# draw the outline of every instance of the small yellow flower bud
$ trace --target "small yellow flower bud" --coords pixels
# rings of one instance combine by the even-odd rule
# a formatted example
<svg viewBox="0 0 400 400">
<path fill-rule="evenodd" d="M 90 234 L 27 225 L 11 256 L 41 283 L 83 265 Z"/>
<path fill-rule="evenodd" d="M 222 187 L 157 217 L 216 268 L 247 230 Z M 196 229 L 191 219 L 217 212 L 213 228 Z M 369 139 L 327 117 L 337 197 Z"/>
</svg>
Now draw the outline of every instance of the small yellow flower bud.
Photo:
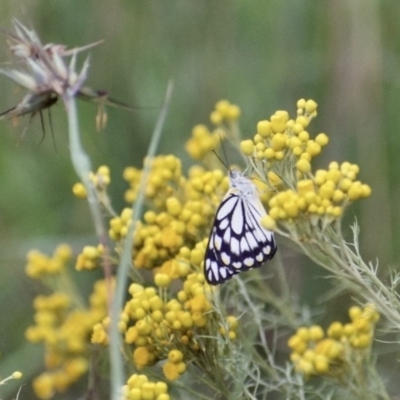
<svg viewBox="0 0 400 400">
<path fill-rule="evenodd" d="M 109 176 L 110 174 L 110 170 L 108 166 L 104 165 L 98 168 L 97 173 L 105 176 Z"/>
<path fill-rule="evenodd" d="M 314 362 L 313 361 L 315 357 L 315 353 L 314 350 L 308 349 L 304 352 L 303 357 L 303 359 L 310 362 Z"/>
<path fill-rule="evenodd" d="M 90 246 L 85 246 L 82 251 L 82 254 L 86 257 L 90 259 L 96 259 L 100 255 L 98 250 L 96 247 Z"/>
<path fill-rule="evenodd" d="M 303 97 L 301 100 L 300 98 L 297 102 L 297 108 L 305 108 L 306 106 L 306 101 Z"/>
<path fill-rule="evenodd" d="M 146 313 L 144 309 L 142 308 L 137 308 L 134 313 L 136 319 L 143 319 L 146 315 Z"/>
<path fill-rule="evenodd" d="M 305 130 L 301 131 L 298 135 L 298 138 L 303 142 L 307 142 L 309 139 L 309 133 L 306 131 Z"/>
<path fill-rule="evenodd" d="M 313 361 L 314 367 L 317 373 L 322 374 L 324 374 L 328 372 L 329 368 L 329 360 L 326 356 L 322 355 L 316 355 Z"/>
<path fill-rule="evenodd" d="M 253 156 L 254 150 L 254 144 L 252 140 L 245 140 L 240 143 L 241 151 L 247 156 Z"/>
<path fill-rule="evenodd" d="M 230 330 L 236 330 L 238 326 L 238 320 L 235 316 L 231 315 L 230 314 L 227 318 L 227 323 Z"/>
<path fill-rule="evenodd" d="M 179 374 L 183 374 L 186 370 L 186 364 L 183 362 L 179 362 L 177 365 L 177 369 L 179 373 Z"/>
<path fill-rule="evenodd" d="M 302 354 L 303 354 L 307 347 L 307 343 L 300 337 L 297 334 L 290 337 L 287 344 L 291 349 L 297 353 Z"/>
<path fill-rule="evenodd" d="M 368 303 L 370 304 L 366 305 L 363 311 L 363 315 L 364 315 L 373 323 L 375 323 L 379 321 L 380 317 L 379 313 L 376 308 L 376 306 L 372 303 Z"/>
<path fill-rule="evenodd" d="M 171 400 L 170 396 L 166 393 L 163 393 L 159 395 L 158 396 L 156 399 L 157 400 Z"/>
<path fill-rule="evenodd" d="M 344 192 L 338 189 L 336 190 L 334 190 L 332 198 L 333 201 L 338 203 L 342 201 L 343 201 L 344 197 L 345 197 Z"/>
<path fill-rule="evenodd" d="M 320 154 L 321 152 L 321 147 L 318 143 L 314 142 L 310 142 L 312 143 L 308 143 L 306 150 L 307 153 L 314 157 Z"/>
<path fill-rule="evenodd" d="M 334 217 L 338 217 L 342 216 L 343 212 L 343 209 L 341 207 L 337 206 L 335 208 L 334 206 L 331 212 L 331 213 Z"/>
<path fill-rule="evenodd" d="M 329 140 L 329 138 L 325 133 L 321 133 L 316 136 L 315 141 L 317 143 L 322 147 L 328 144 Z"/>
<path fill-rule="evenodd" d="M 236 105 L 232 104 L 231 103 L 225 113 L 226 118 L 231 121 L 235 121 L 240 117 L 241 111 L 240 107 Z"/>
<path fill-rule="evenodd" d="M 257 125 L 257 132 L 261 137 L 266 138 L 271 135 L 272 129 L 271 122 L 267 120 L 262 120 L 264 121 L 259 121 Z"/>
<path fill-rule="evenodd" d="M 79 198 L 84 199 L 86 199 L 87 195 L 87 192 L 85 186 L 81 183 L 75 183 L 72 189 L 74 195 Z"/>
<path fill-rule="evenodd" d="M 306 160 L 310 162 L 312 158 L 311 154 L 307 153 L 308 152 L 304 152 L 300 155 L 300 159 L 302 159 Z"/>
<path fill-rule="evenodd" d="M 298 211 L 298 207 L 295 201 L 287 201 L 283 206 L 283 208 L 288 218 L 294 218 L 298 215 L 299 209 Z"/>
<path fill-rule="evenodd" d="M 363 184 L 362 186 L 361 184 L 362 195 L 361 193 L 362 198 L 365 198 L 370 196 L 371 194 L 371 189 L 369 185 Z"/>
<path fill-rule="evenodd" d="M 210 115 L 210 121 L 215 125 L 220 125 L 222 123 L 223 119 L 223 117 L 221 113 L 217 111 L 212 111 Z"/>
<path fill-rule="evenodd" d="M 273 231 L 276 230 L 276 222 L 274 218 L 273 218 L 269 215 L 264 215 L 261 220 L 261 224 L 265 229 Z"/>
<path fill-rule="evenodd" d="M 301 373 L 302 373 L 307 376 L 312 374 L 314 373 L 314 369 L 313 364 L 309 361 L 302 359 L 301 358 L 295 366 L 295 371 Z"/>
<path fill-rule="evenodd" d="M 326 338 L 318 342 L 315 347 L 315 351 L 316 353 L 324 355 L 331 359 L 336 359 L 342 353 L 343 349 L 343 345 L 339 342 L 335 340 L 330 338 Z"/>
<path fill-rule="evenodd" d="M 343 326 L 340 322 L 336 321 L 336 322 L 331 323 L 327 331 L 328 336 L 332 338 L 338 339 L 339 338 L 343 335 Z"/>
<path fill-rule="evenodd" d="M 350 308 L 348 313 L 351 320 L 353 321 L 361 317 L 362 313 L 362 309 L 358 306 L 354 306 Z"/>
<path fill-rule="evenodd" d="M 280 115 L 276 113 L 275 114 L 271 116 L 271 123 L 272 131 L 276 133 L 281 133 L 285 131 L 287 118 L 286 119 L 284 115 Z"/>
<path fill-rule="evenodd" d="M 229 101 L 225 100 L 221 100 L 217 102 L 215 106 L 215 110 L 219 112 L 221 115 L 225 116 L 225 113 L 226 115 L 228 108 L 229 110 L 230 105 Z"/>
<path fill-rule="evenodd" d="M 350 337 L 355 334 L 355 330 L 356 332 L 354 325 L 351 323 L 347 323 L 349 324 L 345 324 L 343 328 L 343 332 L 346 337 Z"/>
<path fill-rule="evenodd" d="M 130 390 L 129 395 L 129 400 L 142 400 L 141 389 L 142 388 L 134 387 Z"/>
<path fill-rule="evenodd" d="M 307 327 L 301 327 L 297 329 L 296 334 L 298 336 L 304 341 L 308 341 L 309 339 L 309 331 Z"/>
<path fill-rule="evenodd" d="M 350 201 L 354 201 L 359 200 L 362 196 L 363 192 L 361 184 L 357 183 L 359 182 L 354 182 L 351 186 L 348 191 L 348 197 Z"/>
<path fill-rule="evenodd" d="M 300 195 L 303 195 L 308 192 L 314 192 L 314 184 L 312 180 L 308 179 L 306 179 L 298 181 L 297 186 L 297 190 Z"/>
<path fill-rule="evenodd" d="M 153 328 L 151 324 L 145 320 L 141 320 L 137 321 L 136 325 L 135 325 L 140 335 L 144 335 L 142 336 L 148 335 L 152 332 Z"/>
<path fill-rule="evenodd" d="M 199 250 L 199 249 L 196 248 L 191 251 L 190 258 L 191 263 L 195 265 L 200 265 L 204 258 L 204 252 Z"/>
<path fill-rule="evenodd" d="M 229 339 L 232 341 L 236 339 L 236 332 L 232 331 L 229 331 L 228 334 Z"/>
<path fill-rule="evenodd" d="M 166 394 L 168 390 L 168 387 L 166 383 L 161 381 L 157 382 L 155 384 L 154 392 L 156 396 L 158 396 L 162 394 Z M 161 397 L 157 397 L 157 400 L 161 399 L 159 398 Z"/>
<path fill-rule="evenodd" d="M 254 138 L 254 142 L 255 144 L 262 143 L 263 143 L 264 139 L 259 134 L 255 134 L 253 140 Z"/>
<path fill-rule="evenodd" d="M 311 171 L 311 166 L 310 162 L 304 159 L 300 159 L 296 164 L 296 168 L 301 172 L 303 173 L 307 173 Z"/>
<path fill-rule="evenodd" d="M 292 127 L 292 130 L 295 135 L 297 135 L 304 130 L 303 124 L 302 126 L 300 123 L 294 123 Z"/>
<path fill-rule="evenodd" d="M 267 175 L 268 179 L 270 184 L 274 186 L 280 185 L 282 182 L 281 178 L 274 172 L 273 171 L 269 171 Z"/>
<path fill-rule="evenodd" d="M 334 161 L 330 163 L 328 167 L 330 169 L 339 169 L 339 165 L 338 162 Z"/>
<path fill-rule="evenodd" d="M 267 148 L 264 152 L 264 157 L 268 160 L 274 159 L 275 157 L 275 151 L 271 148 Z"/>
<path fill-rule="evenodd" d="M 302 145 L 302 141 L 297 137 L 293 136 L 288 141 L 287 145 L 292 149 L 297 148 L 295 147 L 300 147 Z"/>
<path fill-rule="evenodd" d="M 296 119 L 296 123 L 298 123 L 302 125 L 303 127 L 303 129 L 309 125 L 309 119 L 304 116 L 298 116 Z"/>
<path fill-rule="evenodd" d="M 264 151 L 266 147 L 264 143 L 262 142 L 258 142 L 260 143 L 257 143 L 255 147 L 257 151 L 263 152 Z"/>
<path fill-rule="evenodd" d="M 174 363 L 178 363 L 182 361 L 183 357 L 183 355 L 181 351 L 177 350 L 171 350 L 168 354 L 168 360 Z"/>
<path fill-rule="evenodd" d="M 358 334 L 354 339 L 356 340 L 353 342 L 351 342 L 354 347 L 361 348 L 366 348 L 370 346 L 372 342 L 372 334 L 368 333 Z"/>
<path fill-rule="evenodd" d="M 182 206 L 179 200 L 175 197 L 168 197 L 166 201 L 166 206 L 168 213 L 172 215 L 173 216 L 177 216 L 181 213 L 182 209 Z"/>
<path fill-rule="evenodd" d="M 269 211 L 269 217 L 274 221 L 276 221 L 280 219 L 280 213 L 281 211 L 279 207 L 272 207 Z M 272 229 L 275 225 L 274 224 L 269 218 L 265 218 L 265 215 L 261 220 L 261 224 L 267 229 Z M 263 219 L 265 219 L 265 220 L 263 224 Z M 264 224 L 265 222 L 265 226 Z"/>
<path fill-rule="evenodd" d="M 154 394 L 155 383 L 153 382 L 147 382 L 143 384 L 141 388 L 141 392 L 142 400 L 153 400 L 155 399 Z"/>
<path fill-rule="evenodd" d="M 324 332 L 320 325 L 312 325 L 309 329 L 309 331 L 310 339 L 316 341 L 321 340 L 324 336 Z"/>
<path fill-rule="evenodd" d="M 276 116 L 278 116 L 282 117 L 285 122 L 286 123 L 289 119 L 289 115 L 287 111 L 285 110 L 277 110 L 275 113 Z"/>
<path fill-rule="evenodd" d="M 322 199 L 332 199 L 334 191 L 334 189 L 332 186 L 332 185 L 325 183 L 319 188 L 318 193 Z"/>
<path fill-rule="evenodd" d="M 14 373 L 13 371 L 12 378 L 17 380 L 22 378 L 22 373 L 19 371 L 15 371 Z"/>
<path fill-rule="evenodd" d="M 306 112 L 309 114 L 313 113 L 317 108 L 317 104 L 314 100 L 310 99 L 306 101 L 305 107 L 304 107 Z"/>
<path fill-rule="evenodd" d="M 368 318 L 362 317 L 359 318 L 353 321 L 353 325 L 357 332 L 368 333 L 371 331 L 372 327 Z"/>
<path fill-rule="evenodd" d="M 279 151 L 285 148 L 287 140 L 287 136 L 281 133 L 277 133 L 272 137 L 271 144 L 272 149 L 276 151 Z"/>
</svg>

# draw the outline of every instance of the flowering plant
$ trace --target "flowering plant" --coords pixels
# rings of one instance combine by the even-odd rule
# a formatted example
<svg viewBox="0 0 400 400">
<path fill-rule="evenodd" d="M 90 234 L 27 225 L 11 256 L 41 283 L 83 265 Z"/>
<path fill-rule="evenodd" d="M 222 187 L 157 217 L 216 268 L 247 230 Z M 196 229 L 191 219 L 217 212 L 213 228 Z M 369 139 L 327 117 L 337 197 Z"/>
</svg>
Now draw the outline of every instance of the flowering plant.
<svg viewBox="0 0 400 400">
<path fill-rule="evenodd" d="M 41 111 L 59 98 L 64 102 L 69 122 L 72 161 L 80 180 L 72 189 L 78 198 L 88 199 L 99 240 L 98 246 L 84 245 L 75 260 L 68 245 L 60 245 L 51 257 L 35 250 L 29 252 L 26 272 L 33 279 L 39 279 L 53 291 L 49 296 L 40 295 L 34 300 L 35 322 L 26 332 L 27 341 L 44 344 L 46 371 L 34 379 L 33 385 L 38 398 L 49 399 L 66 390 L 88 371 L 92 352 L 110 349 L 111 398 L 131 400 L 149 399 L 166 400 L 172 398 L 263 399 L 273 394 L 280 398 L 332 397 L 345 393 L 354 398 L 390 398 L 374 366 L 371 350 L 375 327 L 381 315 L 391 330 L 400 331 L 400 304 L 396 290 L 397 276 L 387 286 L 378 278 L 375 267 L 364 262 L 358 250 L 356 225 L 353 244 L 345 242 L 341 230 L 342 216 L 351 203 L 369 197 L 371 188 L 358 180 L 359 168 L 356 164 L 331 162 L 327 169 L 313 170 L 313 160 L 330 141 L 325 132 L 314 136 L 310 131 L 310 124 L 317 115 L 317 103 L 312 100 L 299 99 L 295 117 L 281 110 L 257 124 L 257 132 L 253 139 L 241 140 L 239 126 L 240 108 L 225 100 L 218 102 L 210 117 L 213 128 L 202 125 L 195 126 L 185 148 L 198 163 L 185 174 L 177 157 L 173 155 L 156 156 L 152 147 L 142 169 L 127 166 L 123 176 L 129 187 L 124 195 L 128 207 L 116 213 L 108 192 L 112 174 L 105 164 L 93 172 L 79 139 L 79 125 L 74 99 L 81 97 L 88 69 L 87 62 L 80 73 L 75 72 L 77 49 L 67 53 L 63 46 L 42 45 L 36 34 L 16 22 L 16 35 L 11 36 L 13 53 L 24 60 L 30 72 L 14 70 L 0 71 L 30 91 L 18 105 L 4 114 L 16 117 Z M 262 226 L 295 243 L 299 249 L 341 282 L 342 287 L 357 295 L 357 301 L 369 303 L 363 307 L 354 306 L 349 309 L 350 323 L 332 322 L 326 331 L 305 318 L 292 295 L 278 254 L 268 268 L 255 269 L 239 275 L 222 287 L 209 287 L 204 276 L 204 254 L 216 210 L 229 187 L 228 177 L 212 153 L 224 141 L 229 141 L 246 162 L 268 212 L 260 221 Z M 94 284 L 93 292 L 87 296 L 80 296 L 67 272 L 72 263 L 78 271 L 103 268 L 105 277 Z M 155 130 L 159 135 L 166 110 L 165 105 Z M 104 227 L 103 215 L 107 215 L 108 230 Z M 73 54 L 68 66 L 64 59 Z M 105 374 L 95 369 L 92 374 Z M 277 283 L 271 287 L 272 277 Z"/>
</svg>

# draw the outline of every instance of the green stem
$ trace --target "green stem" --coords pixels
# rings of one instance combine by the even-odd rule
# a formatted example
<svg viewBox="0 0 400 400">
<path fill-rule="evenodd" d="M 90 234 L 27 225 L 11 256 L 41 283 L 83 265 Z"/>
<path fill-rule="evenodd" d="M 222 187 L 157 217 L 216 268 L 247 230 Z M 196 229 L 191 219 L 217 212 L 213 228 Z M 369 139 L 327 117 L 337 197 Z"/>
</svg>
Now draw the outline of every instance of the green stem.
<svg viewBox="0 0 400 400">
<path fill-rule="evenodd" d="M 132 265 L 132 239 L 137 222 L 139 219 L 143 206 L 145 189 L 147 185 L 151 167 L 151 162 L 149 162 L 155 155 L 167 114 L 173 88 L 173 82 L 169 81 L 163 106 L 158 117 L 147 155 L 148 162 L 145 163 L 141 180 L 137 199 L 132 208 L 132 222 L 129 228 L 125 241 L 118 269 L 115 297 L 112 307 L 110 334 L 110 352 L 111 374 L 111 398 L 114 400 L 120 400 L 121 396 L 121 388 L 126 381 L 123 366 L 123 361 L 121 351 L 122 346 L 121 339 L 118 329 L 118 318 L 123 307 L 124 300 L 127 286 L 129 269 Z"/>
<path fill-rule="evenodd" d="M 91 170 L 91 165 L 90 160 L 81 143 L 77 109 L 76 105 L 75 94 L 71 89 L 67 89 L 63 96 L 63 100 L 66 110 L 68 119 L 70 152 L 72 164 L 77 174 L 85 186 L 87 191 L 87 198 L 95 229 L 97 236 L 104 249 L 102 259 L 106 281 L 109 302 L 108 306 L 110 307 L 112 297 L 111 278 L 111 268 L 108 243 L 108 238 L 101 212 L 101 208 L 98 199 L 94 185 L 89 178 Z"/>
</svg>

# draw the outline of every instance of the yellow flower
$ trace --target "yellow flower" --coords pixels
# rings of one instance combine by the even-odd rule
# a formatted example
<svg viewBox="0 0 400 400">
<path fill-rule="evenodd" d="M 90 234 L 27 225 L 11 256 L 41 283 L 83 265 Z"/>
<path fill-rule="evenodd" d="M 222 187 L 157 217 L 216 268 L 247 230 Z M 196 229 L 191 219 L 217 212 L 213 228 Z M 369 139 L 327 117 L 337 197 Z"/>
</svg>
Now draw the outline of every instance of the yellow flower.
<svg viewBox="0 0 400 400">
<path fill-rule="evenodd" d="M 144 367 L 148 365 L 154 360 L 154 356 L 151 353 L 147 347 L 142 346 L 136 348 L 133 354 L 133 358 L 136 365 L 138 369 L 142 369 Z"/>
<path fill-rule="evenodd" d="M 79 198 L 84 199 L 86 199 L 87 195 L 87 191 L 85 187 L 82 183 L 78 182 L 79 183 L 75 183 L 72 189 L 74 195 Z"/>
<path fill-rule="evenodd" d="M 168 359 L 170 362 L 177 363 L 181 362 L 183 358 L 183 355 L 181 351 L 177 350 L 171 350 L 168 354 Z"/>
<path fill-rule="evenodd" d="M 173 381 L 179 378 L 180 375 L 179 370 L 178 364 L 173 363 L 173 362 L 168 361 L 164 364 L 163 368 L 163 372 L 166 378 L 169 380 Z"/>
<path fill-rule="evenodd" d="M 35 392 L 36 396 L 37 396 L 41 399 L 46 400 L 52 398 L 54 394 L 53 380 L 51 374 L 47 373 L 43 373 L 33 380 L 33 388 Z"/>
</svg>

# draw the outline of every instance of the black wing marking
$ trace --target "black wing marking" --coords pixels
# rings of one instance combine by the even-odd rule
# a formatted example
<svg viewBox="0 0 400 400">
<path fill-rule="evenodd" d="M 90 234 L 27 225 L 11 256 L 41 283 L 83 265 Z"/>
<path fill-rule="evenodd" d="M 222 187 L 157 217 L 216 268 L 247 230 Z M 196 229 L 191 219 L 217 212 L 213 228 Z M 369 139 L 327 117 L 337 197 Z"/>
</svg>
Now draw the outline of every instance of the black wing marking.
<svg viewBox="0 0 400 400">
<path fill-rule="evenodd" d="M 254 204 L 247 198 L 231 192 L 222 202 L 217 211 L 213 226 L 208 243 L 204 261 L 205 276 L 208 283 L 214 285 L 222 283 L 229 279 L 237 273 L 260 267 L 264 262 L 272 258 L 275 253 L 277 248 L 273 233 L 266 230 L 258 222 L 265 212 L 261 204 Z"/>
</svg>

